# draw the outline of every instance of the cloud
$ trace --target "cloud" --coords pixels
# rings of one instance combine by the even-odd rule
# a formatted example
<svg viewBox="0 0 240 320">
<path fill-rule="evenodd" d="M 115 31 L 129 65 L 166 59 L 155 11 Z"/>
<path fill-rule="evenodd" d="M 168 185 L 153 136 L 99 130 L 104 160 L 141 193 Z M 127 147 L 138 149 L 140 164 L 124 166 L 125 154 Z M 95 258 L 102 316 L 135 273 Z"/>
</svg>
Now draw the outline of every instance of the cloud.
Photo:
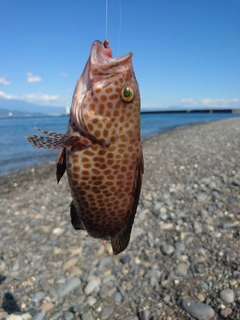
<svg viewBox="0 0 240 320">
<path fill-rule="evenodd" d="M 201 100 L 200 101 L 202 106 L 208 106 L 218 108 L 233 108 L 240 107 L 240 98 L 224 99 L 225 98 L 214 99 L 206 98 Z"/>
<path fill-rule="evenodd" d="M 215 108 L 222 109 L 224 108 L 229 109 L 240 108 L 240 98 L 230 98 L 232 99 L 220 98 L 214 99 L 208 98 L 200 99 L 196 100 L 191 98 L 185 98 L 180 100 L 180 102 L 182 106 L 190 107 L 205 108 Z"/>
<path fill-rule="evenodd" d="M 44 94 L 40 92 L 39 93 L 35 93 L 19 95 L 10 95 L 0 91 L 0 98 L 6 99 L 9 100 L 20 100 L 37 104 L 46 105 L 54 105 L 58 106 L 59 105 L 66 104 L 66 103 L 65 99 L 61 99 L 58 95 L 52 95 Z"/>
<path fill-rule="evenodd" d="M 67 77 L 67 74 L 63 72 L 60 72 L 60 75 L 63 77 Z"/>
<path fill-rule="evenodd" d="M 0 98 L 7 99 L 14 99 L 12 95 L 9 95 L 1 91 L 0 92 Z"/>
<path fill-rule="evenodd" d="M 6 80 L 6 76 L 4 76 L 0 78 L 0 85 L 5 85 L 5 86 L 10 84 L 10 82 Z"/>
<path fill-rule="evenodd" d="M 59 96 L 57 95 L 51 95 L 39 93 L 31 93 L 33 94 L 28 94 L 22 95 L 21 101 L 22 100 L 23 100 L 34 103 L 49 103 L 54 102 L 59 100 Z"/>
<path fill-rule="evenodd" d="M 36 76 L 34 75 L 30 72 L 28 72 L 27 75 L 27 83 L 33 83 L 42 81 L 42 78 L 40 76 Z"/>
<path fill-rule="evenodd" d="M 185 104 L 186 105 L 190 104 L 191 105 L 195 103 L 194 99 L 190 98 L 184 98 L 186 99 L 181 99 L 181 104 Z"/>
</svg>

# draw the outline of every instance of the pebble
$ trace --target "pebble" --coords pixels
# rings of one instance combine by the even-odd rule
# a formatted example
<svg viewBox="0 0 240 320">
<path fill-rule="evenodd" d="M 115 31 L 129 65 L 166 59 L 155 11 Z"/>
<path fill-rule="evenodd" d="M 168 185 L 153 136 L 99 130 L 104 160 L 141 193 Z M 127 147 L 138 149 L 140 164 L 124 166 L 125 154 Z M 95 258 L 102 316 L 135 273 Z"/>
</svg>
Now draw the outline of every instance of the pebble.
<svg viewBox="0 0 240 320">
<path fill-rule="evenodd" d="M 129 263 L 131 260 L 131 256 L 129 255 L 124 255 L 120 257 L 120 262 L 123 264 Z"/>
<path fill-rule="evenodd" d="M 198 234 L 202 233 L 202 226 L 199 222 L 195 221 L 194 220 L 193 226 L 195 233 Z"/>
<path fill-rule="evenodd" d="M 164 243 L 160 245 L 161 252 L 165 255 L 168 255 L 169 256 L 173 254 L 175 249 L 173 248 L 175 247 L 169 244 Z"/>
<path fill-rule="evenodd" d="M 208 290 L 208 284 L 205 282 L 203 281 L 199 283 L 199 287 L 200 287 L 205 290 Z"/>
<path fill-rule="evenodd" d="M 81 282 L 79 278 L 75 277 L 74 277 L 65 281 L 65 283 L 60 286 L 57 291 L 58 297 L 61 298 L 68 294 L 69 293 L 74 290 L 79 286 L 80 286 Z"/>
<path fill-rule="evenodd" d="M 237 225 L 233 223 L 229 222 L 230 223 L 224 223 L 222 226 L 223 229 L 229 229 L 237 227 Z"/>
<path fill-rule="evenodd" d="M 227 302 L 225 303 L 230 303 L 234 302 L 234 291 L 231 289 L 223 289 L 225 290 L 221 290 L 219 294 L 220 297 L 222 301 Z"/>
<path fill-rule="evenodd" d="M 20 266 L 19 261 L 16 261 L 13 266 L 12 269 L 12 271 L 15 271 L 19 270 Z"/>
<path fill-rule="evenodd" d="M 175 253 L 178 255 L 180 255 L 184 252 L 185 248 L 184 244 L 180 243 L 176 243 L 175 246 Z"/>
<path fill-rule="evenodd" d="M 89 306 L 93 306 L 97 301 L 98 300 L 94 297 L 90 296 L 89 295 L 86 301 L 86 302 Z"/>
<path fill-rule="evenodd" d="M 122 294 L 118 291 L 116 293 L 115 291 L 114 298 L 115 302 L 119 303 L 122 302 L 123 298 Z"/>
<path fill-rule="evenodd" d="M 197 293 L 197 297 L 200 302 L 204 302 L 205 300 L 205 296 L 203 294 L 199 293 L 198 295 Z"/>
<path fill-rule="evenodd" d="M 189 314 L 197 319 L 202 320 L 200 319 L 206 320 L 204 319 L 209 319 L 213 318 L 215 314 L 213 309 L 209 306 L 203 303 L 201 303 L 195 302 L 189 299 L 183 299 L 181 302 L 181 307 Z"/>
<path fill-rule="evenodd" d="M 51 320 L 57 320 L 62 318 L 62 312 L 57 312 L 51 315 Z"/>
<path fill-rule="evenodd" d="M 200 213 L 202 220 L 207 220 L 209 217 L 208 213 L 205 209 L 201 209 Z"/>
<path fill-rule="evenodd" d="M 204 193 L 199 193 L 199 195 L 198 193 L 196 197 L 198 201 L 203 202 L 207 199 L 208 195 Z"/>
<path fill-rule="evenodd" d="M 138 213 L 137 217 L 139 221 L 144 221 L 146 218 L 146 214 L 150 213 L 149 212 L 149 210 L 147 209 L 143 209 L 145 210 L 141 210 L 139 214 Z"/>
<path fill-rule="evenodd" d="M 139 315 L 139 320 L 148 320 L 149 318 L 150 312 L 148 308 L 144 308 L 143 310 L 139 312 L 138 317 Z"/>
<path fill-rule="evenodd" d="M 54 308 L 54 304 L 51 302 L 47 302 L 41 305 L 41 309 L 43 309 L 47 311 L 48 311 Z"/>
<path fill-rule="evenodd" d="M 91 311 L 88 311 L 82 314 L 81 315 L 81 320 L 94 320 L 94 319 L 92 315 Z"/>
<path fill-rule="evenodd" d="M 113 261 L 113 260 L 112 256 L 107 256 L 109 257 L 105 257 L 99 262 L 98 269 L 100 271 L 102 271 L 106 269 L 111 268 Z"/>
<path fill-rule="evenodd" d="M 81 275 L 82 272 L 80 268 L 75 266 L 76 267 L 74 267 L 69 270 L 70 272 L 70 277 L 73 277 Z"/>
<path fill-rule="evenodd" d="M 35 314 L 34 315 L 32 318 L 32 320 L 43 320 L 45 317 L 47 313 L 47 311 L 45 310 L 40 310 L 42 311 L 38 312 Z"/>
<path fill-rule="evenodd" d="M 227 307 L 222 310 L 221 311 L 221 316 L 225 317 L 223 318 L 228 318 L 229 314 L 230 316 L 232 312 L 232 309 L 228 307 Z"/>
<path fill-rule="evenodd" d="M 44 277 L 40 279 L 39 283 L 42 288 L 44 291 L 48 291 L 50 287 L 50 284 L 45 277 Z"/>
<path fill-rule="evenodd" d="M 93 276 L 89 281 L 84 289 L 85 294 L 88 295 L 94 291 L 95 289 L 99 287 L 101 283 L 101 279 L 98 277 Z"/>
<path fill-rule="evenodd" d="M 159 223 L 159 226 L 161 230 L 169 230 L 174 228 L 174 224 L 172 223 Z"/>
<path fill-rule="evenodd" d="M 65 262 L 63 266 L 63 270 L 66 270 L 70 268 L 73 268 L 78 261 L 78 258 L 74 257 L 75 258 L 72 258 L 66 262 Z"/>
<path fill-rule="evenodd" d="M 164 204 L 160 202 L 156 202 L 153 209 L 152 208 L 152 213 L 158 218 L 160 214 L 160 209 L 163 205 Z"/>
<path fill-rule="evenodd" d="M 10 314 L 12 315 L 8 315 L 6 318 L 4 317 L 6 320 L 23 320 L 23 319 L 22 315 L 18 315 Z M 0 316 L 1 318 L 0 319 L 2 319 L 1 314 Z M 32 317 L 29 318 L 32 319 Z"/>
<path fill-rule="evenodd" d="M 22 316 L 22 320 L 32 320 L 32 315 L 29 313 L 23 313 Z"/>
<path fill-rule="evenodd" d="M 240 268 L 239 244 L 240 234 L 238 230 L 240 216 L 239 207 L 240 200 L 239 187 L 232 184 L 233 178 L 239 180 L 240 162 L 239 138 L 240 134 L 240 118 L 182 128 L 146 140 L 143 147 L 145 164 L 145 169 L 142 192 L 128 247 L 118 256 L 113 255 L 110 240 L 104 247 L 101 240 L 92 238 L 83 231 L 75 231 L 70 223 L 69 210 L 71 199 L 66 173 L 57 185 L 55 177 L 55 162 L 35 167 L 34 176 L 28 168 L 25 173 L 11 174 L 0 178 L 0 194 L 1 210 L 3 218 L 0 222 L 0 288 L 1 294 L 0 319 L 14 317 L 30 320 L 32 316 L 52 320 L 82 319 L 86 320 L 105 319 L 139 320 L 141 316 L 148 320 L 184 318 L 202 319 L 196 311 L 211 317 L 215 313 L 215 318 L 237 319 L 239 311 L 239 284 Z M 191 313 L 179 312 L 178 297 L 186 297 L 190 294 L 197 299 L 191 302 Z M 220 297 L 220 292 L 229 287 L 234 290 L 233 298 L 223 301 Z"/>
<path fill-rule="evenodd" d="M 239 186 L 240 186 L 240 179 L 235 178 L 232 183 L 234 184 L 232 185 Z"/>
<path fill-rule="evenodd" d="M 133 242 L 134 241 L 139 237 L 144 234 L 144 230 L 141 228 L 137 227 L 133 227 L 131 234 L 130 242 Z"/>
<path fill-rule="evenodd" d="M 74 314 L 72 312 L 68 311 L 64 312 L 64 316 L 63 314 L 65 320 L 72 320 L 74 318 Z"/>
<path fill-rule="evenodd" d="M 6 267 L 6 265 L 4 261 L 0 261 L 0 271 L 1 273 L 5 271 Z"/>
<path fill-rule="evenodd" d="M 177 275 L 183 276 L 181 275 L 186 275 L 188 271 L 188 265 L 186 263 L 182 262 L 180 262 L 177 266 L 175 271 Z"/>
<path fill-rule="evenodd" d="M 105 307 L 102 309 L 101 316 L 101 320 L 105 320 L 110 318 L 109 317 L 113 312 L 114 311 L 113 307 Z"/>
<path fill-rule="evenodd" d="M 36 293 L 35 293 L 33 297 L 32 296 L 32 301 L 33 305 L 38 306 L 45 296 L 45 293 L 41 291 Z"/>
<path fill-rule="evenodd" d="M 113 296 L 116 290 L 116 286 L 112 286 L 104 284 L 101 288 L 100 293 L 99 292 L 101 299 L 105 300 L 108 296 Z"/>
<path fill-rule="evenodd" d="M 59 236 L 60 235 L 64 232 L 64 229 L 62 228 L 56 228 L 54 229 L 53 229 L 52 233 L 55 235 Z"/>
</svg>

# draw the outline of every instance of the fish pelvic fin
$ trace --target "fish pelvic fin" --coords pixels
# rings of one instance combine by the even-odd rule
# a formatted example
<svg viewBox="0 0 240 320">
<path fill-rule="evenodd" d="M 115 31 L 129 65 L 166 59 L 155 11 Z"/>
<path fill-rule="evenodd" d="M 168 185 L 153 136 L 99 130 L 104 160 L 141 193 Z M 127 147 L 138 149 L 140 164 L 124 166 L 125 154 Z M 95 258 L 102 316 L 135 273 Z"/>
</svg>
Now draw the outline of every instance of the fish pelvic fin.
<svg viewBox="0 0 240 320">
<path fill-rule="evenodd" d="M 75 230 L 84 230 L 86 229 L 82 221 L 81 221 L 76 208 L 73 202 L 73 200 L 70 205 L 70 212 L 71 222 Z"/>
<path fill-rule="evenodd" d="M 123 251 L 128 245 L 129 244 L 132 227 L 134 220 L 139 200 L 140 196 L 141 189 L 142 183 L 142 177 L 144 170 L 144 163 L 143 158 L 142 149 L 140 146 L 140 151 L 138 156 L 135 177 L 135 182 L 133 186 L 133 195 L 132 200 L 129 207 L 125 222 L 124 223 L 121 229 L 115 234 L 111 236 L 111 243 L 113 250 L 114 255 L 116 255 Z"/>
<path fill-rule="evenodd" d="M 59 183 L 60 180 L 64 174 L 66 169 L 66 148 L 63 148 L 60 153 L 57 160 L 56 167 L 56 174 L 57 182 Z"/>
<path fill-rule="evenodd" d="M 35 129 L 42 133 L 47 135 L 48 137 L 32 135 L 26 137 L 26 138 L 34 147 L 44 149 L 57 149 L 71 146 L 76 145 L 81 149 L 83 150 L 88 148 L 94 144 L 90 141 L 90 140 L 79 135 L 71 135 L 58 133 L 46 130 L 42 130 L 38 128 Z"/>
</svg>

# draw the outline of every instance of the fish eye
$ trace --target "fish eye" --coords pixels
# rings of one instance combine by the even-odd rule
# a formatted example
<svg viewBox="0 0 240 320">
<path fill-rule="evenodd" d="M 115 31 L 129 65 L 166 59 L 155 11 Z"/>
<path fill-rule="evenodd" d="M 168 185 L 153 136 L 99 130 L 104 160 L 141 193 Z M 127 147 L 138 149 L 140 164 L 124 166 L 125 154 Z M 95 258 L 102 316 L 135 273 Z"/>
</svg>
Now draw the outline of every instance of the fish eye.
<svg viewBox="0 0 240 320">
<path fill-rule="evenodd" d="M 122 87 L 120 94 L 122 100 L 126 102 L 129 102 L 133 100 L 135 93 L 134 95 L 134 90 L 132 86 L 128 85 L 126 85 Z"/>
</svg>

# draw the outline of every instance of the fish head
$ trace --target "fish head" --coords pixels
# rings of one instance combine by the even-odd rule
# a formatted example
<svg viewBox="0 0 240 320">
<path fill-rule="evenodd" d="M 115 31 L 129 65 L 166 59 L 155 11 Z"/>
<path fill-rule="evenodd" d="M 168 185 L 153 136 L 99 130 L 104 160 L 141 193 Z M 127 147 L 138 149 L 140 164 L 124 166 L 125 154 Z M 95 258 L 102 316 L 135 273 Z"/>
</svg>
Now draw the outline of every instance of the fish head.
<svg viewBox="0 0 240 320">
<path fill-rule="evenodd" d="M 135 128 L 135 133 L 141 129 L 136 130 L 136 126 L 139 126 L 140 104 L 140 97 L 138 84 L 134 72 L 132 62 L 132 53 L 127 53 L 125 56 L 113 57 L 110 48 L 96 39 L 92 45 L 89 58 L 82 75 L 78 80 L 74 93 L 71 111 L 71 116 L 80 133 L 100 144 L 104 145 L 114 141 L 124 125 L 132 118 L 132 124 Z"/>
</svg>

